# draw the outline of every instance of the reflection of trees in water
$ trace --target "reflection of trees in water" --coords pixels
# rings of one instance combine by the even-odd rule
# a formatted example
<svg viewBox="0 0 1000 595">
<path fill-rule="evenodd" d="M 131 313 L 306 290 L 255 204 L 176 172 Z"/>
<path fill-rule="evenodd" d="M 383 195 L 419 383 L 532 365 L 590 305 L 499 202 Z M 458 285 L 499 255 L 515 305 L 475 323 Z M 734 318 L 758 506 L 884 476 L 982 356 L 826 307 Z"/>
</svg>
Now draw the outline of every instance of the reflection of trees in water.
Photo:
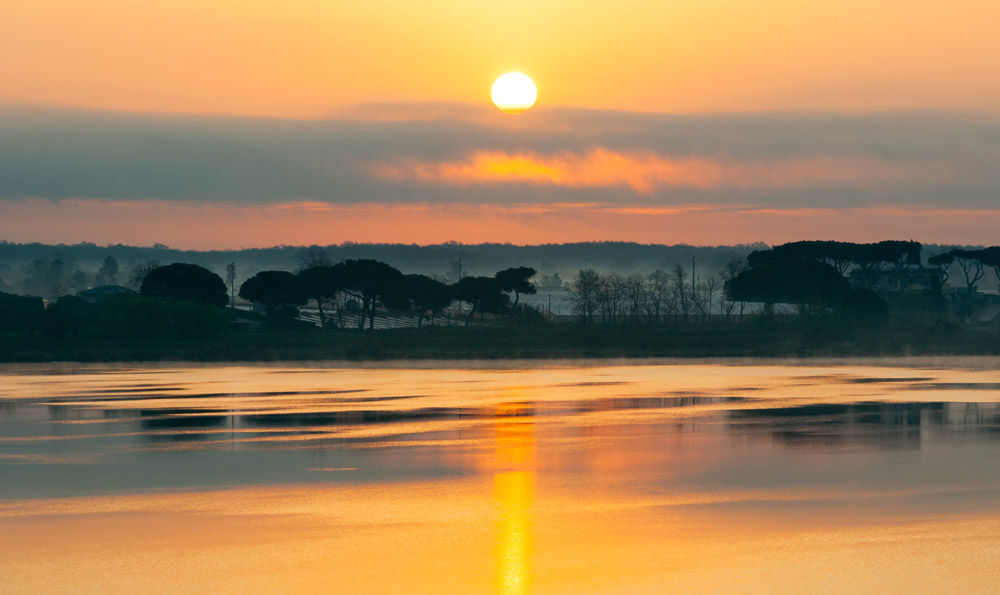
<svg viewBox="0 0 1000 595">
<path fill-rule="evenodd" d="M 133 418 L 137 413 L 133 410 L 111 409 L 75 406 L 71 403 L 62 402 L 58 399 L 23 399 L 7 401 L 0 399 L 0 418 L 5 423 L 16 423 L 29 420 L 33 422 L 68 422 L 109 420 L 113 421 L 119 418 Z M 68 398 L 61 401 L 69 401 Z"/>
<path fill-rule="evenodd" d="M 328 425 L 349 425 L 374 424 L 451 419 L 460 419 L 464 417 L 481 417 L 483 414 L 472 408 L 442 407 L 432 407 L 406 410 L 356 410 L 259 414 L 244 415 L 240 416 L 241 425 L 245 427 L 308 427 Z"/>
<path fill-rule="evenodd" d="M 642 409 L 661 409 L 678 408 L 719 404 L 746 401 L 747 397 L 731 396 L 708 396 L 692 394 L 688 395 L 664 397 L 630 397 L 597 399 L 574 402 L 574 412 L 591 412 Z"/>
<path fill-rule="evenodd" d="M 733 426 L 747 432 L 762 430 L 781 443 L 795 447 L 847 447 L 857 446 L 897 450 L 919 449 L 921 444 L 921 438 L 930 435 L 978 434 L 1000 438 L 1000 403 L 956 403 L 928 402 L 924 403 L 888 403 L 822 404 L 783 408 L 738 410 L 729 412 L 727 416 Z"/>
<path fill-rule="evenodd" d="M 945 403 L 942 411 L 940 423 L 948 430 L 959 431 L 968 431 L 972 433 L 988 433 L 997 434 L 1000 438 L 1000 403 Z"/>
<path fill-rule="evenodd" d="M 307 435 L 316 431 L 328 430 L 344 426 L 371 425 L 446 420 L 480 419 L 493 415 L 482 408 L 432 407 L 408 410 L 359 410 L 241 414 L 219 409 L 194 409 L 172 408 L 131 411 L 132 415 L 141 418 L 139 425 L 146 438 L 153 441 L 206 439 L 211 436 L 210 432 L 198 433 L 191 430 L 229 428 L 245 433 L 257 430 L 286 430 L 278 433 L 293 436 L 297 434 Z M 384 439 L 384 435 L 368 438 L 347 438 L 336 441 L 349 443 L 378 441 Z M 330 441 L 314 443 L 318 446 Z"/>
<path fill-rule="evenodd" d="M 750 401 L 747 397 L 691 394 L 659 397 L 628 397 L 532 403 L 505 403 L 502 410 L 490 407 L 435 407 L 390 410 L 354 409 L 335 411 L 264 413 L 241 414 L 219 409 L 176 408 L 143 410 L 103 410 L 104 415 L 139 417 L 141 429 L 149 440 L 190 440 L 209 437 L 221 428 L 234 428 L 242 433 L 260 430 L 285 430 L 290 435 L 361 425 L 386 425 L 449 420 L 474 424 L 483 420 L 498 419 L 497 438 L 506 440 L 504 448 L 510 449 L 513 442 L 504 438 L 520 426 L 519 418 L 533 418 L 540 413 L 547 415 L 575 415 L 632 410 L 650 410 L 652 417 L 633 428 L 632 433 L 642 432 L 641 426 L 682 434 L 706 431 L 758 435 L 765 434 L 782 444 L 795 447 L 845 448 L 859 446 L 887 449 L 918 449 L 922 438 L 931 435 L 981 435 L 1000 438 L 1000 403 L 883 403 L 819 404 L 767 409 L 726 409 L 725 406 Z M 618 424 L 585 424 L 572 430 L 583 435 L 613 435 L 620 430 Z M 657 420 L 655 410 L 694 408 L 710 408 L 677 418 Z M 384 433 L 370 437 L 346 437 L 333 441 L 351 443 L 384 440 Z M 54 407 L 49 419 L 66 416 L 66 407 Z M 411 427 L 406 433 L 426 438 L 426 433 L 414 432 Z M 318 447 L 327 447 L 330 440 L 313 443 Z"/>
<path fill-rule="evenodd" d="M 1000 383 L 972 382 L 966 383 L 944 382 L 937 382 L 918 385 L 911 388 L 918 390 L 990 390 L 995 391 L 1000 390 Z"/>
<path fill-rule="evenodd" d="M 214 430 L 231 426 L 232 420 L 225 410 L 169 408 L 167 409 L 142 410 L 136 411 L 140 418 L 139 425 L 146 438 L 152 441 L 168 440 L 173 441 L 202 440 L 216 432 L 199 432 L 195 430 Z"/>
</svg>

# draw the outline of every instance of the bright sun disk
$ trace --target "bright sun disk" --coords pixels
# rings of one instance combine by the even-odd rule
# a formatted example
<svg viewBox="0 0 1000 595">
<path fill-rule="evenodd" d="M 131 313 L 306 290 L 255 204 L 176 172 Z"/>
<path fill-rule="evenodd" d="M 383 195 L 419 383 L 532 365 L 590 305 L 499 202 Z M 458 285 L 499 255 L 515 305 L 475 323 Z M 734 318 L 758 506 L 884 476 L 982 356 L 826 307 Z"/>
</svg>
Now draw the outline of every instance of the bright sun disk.
<svg viewBox="0 0 1000 595">
<path fill-rule="evenodd" d="M 514 114 L 522 112 L 532 107 L 537 99 L 537 90 L 532 80 L 527 76 L 518 72 L 510 72 L 499 77 L 493 85 L 491 92 L 492 99 L 497 108 L 506 113 Z"/>
</svg>

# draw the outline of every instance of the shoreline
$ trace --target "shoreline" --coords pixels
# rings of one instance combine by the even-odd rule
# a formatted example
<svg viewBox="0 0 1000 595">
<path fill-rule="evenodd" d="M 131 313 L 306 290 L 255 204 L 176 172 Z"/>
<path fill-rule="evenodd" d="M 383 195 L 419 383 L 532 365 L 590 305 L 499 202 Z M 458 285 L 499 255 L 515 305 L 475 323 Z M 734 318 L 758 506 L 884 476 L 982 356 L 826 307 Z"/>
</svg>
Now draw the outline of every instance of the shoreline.
<svg viewBox="0 0 1000 595">
<path fill-rule="evenodd" d="M 877 356 L 743 357 L 723 357 L 577 358 L 437 359 L 346 360 L 342 359 L 314 360 L 282 360 L 262 361 L 240 360 L 197 361 L 187 360 L 89 361 L 85 362 L 66 360 L 56 361 L 0 362 L 0 371 L 17 374 L 20 367 L 35 369 L 46 366 L 79 366 L 87 368 L 114 370 L 152 365 L 158 368 L 182 367 L 190 368 L 255 367 L 272 368 L 294 367 L 303 369 L 332 370 L 348 369 L 359 370 L 433 370 L 440 369 L 499 370 L 604 368 L 611 367 L 674 366 L 801 367 L 839 367 L 847 365 L 869 367 L 904 368 L 961 368 L 973 371 L 1000 370 L 1000 355 L 944 355 Z"/>
<path fill-rule="evenodd" d="M 755 320 L 729 325 L 696 324 L 655 326 L 625 325 L 577 325 L 454 327 L 370 331 L 346 330 L 271 330 L 247 333 L 233 333 L 202 339 L 102 338 L 0 337 L 0 363 L 93 362 L 299 362 L 340 361 L 353 364 L 361 362 L 482 361 L 512 360 L 531 361 L 551 360 L 558 361 L 670 359 L 684 360 L 745 358 L 767 360 L 814 360 L 823 358 L 874 357 L 1000 356 L 1000 327 L 891 323 L 880 327 L 848 324 L 834 318 L 778 323 Z"/>
</svg>

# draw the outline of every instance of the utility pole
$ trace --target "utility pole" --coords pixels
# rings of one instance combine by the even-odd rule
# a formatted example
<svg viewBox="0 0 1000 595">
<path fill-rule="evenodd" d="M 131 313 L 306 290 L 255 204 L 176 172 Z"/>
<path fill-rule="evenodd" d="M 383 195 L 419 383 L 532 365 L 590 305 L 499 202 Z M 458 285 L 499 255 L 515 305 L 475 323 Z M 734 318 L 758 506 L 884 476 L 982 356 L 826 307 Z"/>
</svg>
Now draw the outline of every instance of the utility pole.
<svg viewBox="0 0 1000 595">
<path fill-rule="evenodd" d="M 693 255 L 692 260 L 692 269 L 691 284 L 692 296 L 695 289 L 695 258 Z"/>
<path fill-rule="evenodd" d="M 451 263 L 452 268 L 448 275 L 457 274 L 456 282 L 461 280 L 463 276 L 462 267 L 462 260 L 460 256 L 459 258 Z"/>
<path fill-rule="evenodd" d="M 453 268 L 451 272 L 456 272 L 457 268 L 457 279 L 456 283 L 462 279 L 462 260 L 460 256 L 457 260 L 452 262 Z M 457 300 L 458 315 L 462 317 L 462 304 L 461 300 Z"/>
<path fill-rule="evenodd" d="M 231 308 L 235 309 L 235 287 L 234 285 L 236 272 L 236 268 L 235 263 L 230 263 L 227 267 L 227 280 L 230 286 L 231 298 Z"/>
</svg>

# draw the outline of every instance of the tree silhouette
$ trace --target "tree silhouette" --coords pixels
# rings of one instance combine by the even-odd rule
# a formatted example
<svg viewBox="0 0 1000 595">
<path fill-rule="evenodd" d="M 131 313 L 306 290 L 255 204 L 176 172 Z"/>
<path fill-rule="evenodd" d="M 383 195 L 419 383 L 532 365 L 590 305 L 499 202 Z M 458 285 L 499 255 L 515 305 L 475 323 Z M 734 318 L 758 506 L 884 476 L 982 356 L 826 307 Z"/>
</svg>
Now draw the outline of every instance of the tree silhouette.
<svg viewBox="0 0 1000 595">
<path fill-rule="evenodd" d="M 980 250 L 952 249 L 950 253 L 962 271 L 966 281 L 967 295 L 967 299 L 971 302 L 973 296 L 976 289 L 976 284 L 984 275 L 983 263 L 980 259 Z"/>
<path fill-rule="evenodd" d="M 33 337 L 45 311 L 42 298 L 35 296 L 23 296 L 0 293 L 0 332 L 7 331 L 25 331 L 29 337 Z"/>
<path fill-rule="evenodd" d="M 140 291 L 141 296 L 152 297 L 174 301 L 187 300 L 224 307 L 229 300 L 224 282 L 218 275 L 198 265 L 179 263 L 175 263 L 153 269 L 143 279 Z"/>
<path fill-rule="evenodd" d="M 291 273 L 284 271 L 262 271 L 243 283 L 239 291 L 239 296 L 244 299 L 264 305 L 268 316 L 274 321 L 287 321 L 295 317 L 298 313 L 297 306 L 305 304 L 308 299 L 297 277 Z"/>
<path fill-rule="evenodd" d="M 416 274 L 412 274 L 403 276 L 404 293 L 418 316 L 418 329 L 421 325 L 425 314 L 429 313 L 433 323 L 433 316 L 448 306 L 452 302 L 451 294 L 447 285 L 424 275 Z"/>
<path fill-rule="evenodd" d="M 112 256 L 108 255 L 104 260 L 95 278 L 96 285 L 115 285 L 117 282 L 117 275 L 119 271 L 119 266 L 116 259 Z"/>
<path fill-rule="evenodd" d="M 344 285 L 343 273 L 344 267 L 322 265 L 314 266 L 302 270 L 297 275 L 301 287 L 306 296 L 316 301 L 321 324 L 324 328 L 328 325 L 323 305 L 324 300 L 334 300 Z"/>
<path fill-rule="evenodd" d="M 802 241 L 786 243 L 766 250 L 756 250 L 748 255 L 747 260 L 751 267 L 774 265 L 794 260 L 810 260 L 827 263 L 832 266 L 842 275 L 846 273 L 851 264 L 856 264 L 867 287 L 872 285 L 875 275 L 883 269 L 886 264 L 891 264 L 899 271 L 907 265 L 920 265 L 921 243 L 913 241 L 888 240 L 875 243 L 865 244 L 831 241 Z"/>
<path fill-rule="evenodd" d="M 919 242 L 911 241 L 888 240 L 879 242 L 877 245 L 882 249 L 884 258 L 898 270 L 904 269 L 907 265 L 921 265 L 921 252 L 922 246 Z"/>
<path fill-rule="evenodd" d="M 907 264 L 920 264 L 920 254 L 921 246 L 920 242 L 904 241 L 891 241 L 857 245 L 855 251 L 854 262 L 858 265 L 865 283 L 865 288 L 871 288 L 876 274 L 883 270 L 886 264 L 891 264 L 898 270 L 902 268 Z"/>
<path fill-rule="evenodd" d="M 991 246 L 980 251 L 980 262 L 984 265 L 992 268 L 997 278 L 998 284 L 1000 286 L 1000 246 Z"/>
<path fill-rule="evenodd" d="M 35 260 L 28 265 L 22 287 L 25 293 L 47 297 L 55 297 L 63 295 L 65 287 L 65 277 L 66 267 L 63 260 L 59 258 L 41 258 Z"/>
<path fill-rule="evenodd" d="M 338 274 L 342 275 L 343 287 L 344 292 L 357 298 L 361 303 L 361 315 L 359 321 L 359 329 L 364 327 L 365 317 L 369 322 L 369 329 L 374 330 L 375 307 L 379 300 L 388 299 L 394 304 L 398 303 L 398 296 L 402 295 L 402 273 L 398 270 L 385 263 L 369 259 L 349 260 L 333 266 L 339 269 Z"/>
<path fill-rule="evenodd" d="M 773 304 L 778 303 L 798 304 L 802 313 L 807 313 L 810 306 L 828 306 L 842 298 L 849 288 L 847 282 L 833 266 L 821 262 L 805 260 L 796 261 L 792 260 L 781 264 L 774 264 L 752 268 L 727 281 L 725 285 L 726 298 L 734 301 L 763 302 L 766 313 L 771 313 Z"/>
<path fill-rule="evenodd" d="M 510 299 L 503 291 L 501 282 L 494 277 L 476 276 L 467 276 L 451 286 L 453 296 L 457 299 L 467 303 L 472 306 L 467 319 L 467 325 L 476 313 L 485 314 L 485 313 L 500 314 L 507 308 Z"/>
<path fill-rule="evenodd" d="M 89 306 L 80 296 L 69 295 L 61 297 L 47 308 L 45 312 L 45 329 L 48 334 L 59 337 L 69 333 L 72 337 L 77 338 L 79 333 L 79 329 L 83 326 Z"/>
<path fill-rule="evenodd" d="M 722 272 L 721 277 L 724 290 L 727 282 L 737 277 L 750 268 L 745 258 L 733 258 L 727 262 Z M 737 300 L 731 299 L 723 299 L 724 312 L 726 316 L 730 315 L 735 307 Z M 746 301 L 739 300 L 740 307 L 739 316 L 742 321 Z"/>
<path fill-rule="evenodd" d="M 149 259 L 136 264 L 132 269 L 129 275 L 128 284 L 134 288 L 140 288 L 147 275 L 153 270 L 157 269 L 161 266 L 158 260 L 154 259 Z"/>
<path fill-rule="evenodd" d="M 889 318 L 889 312 L 888 305 L 884 299 L 872 290 L 866 289 L 854 289 L 846 292 L 837 307 L 852 317 L 871 322 L 883 322 Z"/>
<path fill-rule="evenodd" d="M 515 296 L 513 307 L 518 305 L 520 294 L 524 293 L 528 295 L 536 294 L 537 290 L 530 280 L 537 272 L 533 267 L 521 267 L 509 268 L 496 273 L 495 277 L 500 283 L 502 291 L 507 292 L 513 292 Z"/>
<path fill-rule="evenodd" d="M 940 267 L 943 272 L 943 281 L 947 282 L 949 278 L 949 274 L 948 270 L 950 266 L 955 260 L 953 255 L 949 252 L 945 252 L 928 258 L 928 264 Z"/>
</svg>

